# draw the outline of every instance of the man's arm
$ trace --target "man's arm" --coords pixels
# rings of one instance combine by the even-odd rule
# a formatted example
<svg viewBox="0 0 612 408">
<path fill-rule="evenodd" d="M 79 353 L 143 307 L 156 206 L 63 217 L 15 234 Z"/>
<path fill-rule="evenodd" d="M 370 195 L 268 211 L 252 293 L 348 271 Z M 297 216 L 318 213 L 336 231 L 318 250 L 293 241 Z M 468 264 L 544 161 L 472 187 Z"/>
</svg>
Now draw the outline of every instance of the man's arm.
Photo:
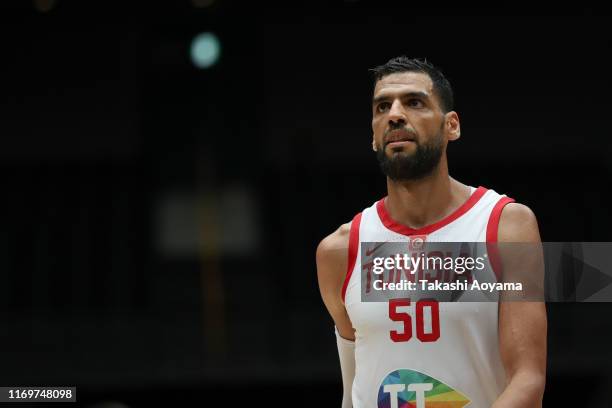
<svg viewBox="0 0 612 408">
<path fill-rule="evenodd" d="M 354 331 L 342 299 L 342 288 L 347 271 L 348 263 L 348 248 L 350 223 L 343 225 L 336 231 L 324 239 L 319 245 L 316 252 L 317 272 L 320 291 L 324 303 L 336 326 L 337 343 L 344 391 L 343 393 L 342 408 L 348 408 L 352 407 L 351 397 L 352 384 L 355 372 L 354 349 Z"/>
<path fill-rule="evenodd" d="M 546 341 L 547 323 L 545 306 L 543 302 L 509 301 L 499 303 L 499 331 L 500 351 L 507 378 L 506 388 L 493 405 L 492 408 L 532 408 L 541 407 L 545 383 L 546 361 Z M 500 218 L 498 234 L 499 242 L 524 242 L 541 243 L 536 217 L 527 206 L 510 202 L 504 209 Z M 504 269 L 515 264 L 523 270 L 541 271 L 542 259 L 539 255 L 522 259 L 517 265 L 513 259 L 502 259 Z M 540 251 L 530 251 L 535 254 Z"/>
</svg>

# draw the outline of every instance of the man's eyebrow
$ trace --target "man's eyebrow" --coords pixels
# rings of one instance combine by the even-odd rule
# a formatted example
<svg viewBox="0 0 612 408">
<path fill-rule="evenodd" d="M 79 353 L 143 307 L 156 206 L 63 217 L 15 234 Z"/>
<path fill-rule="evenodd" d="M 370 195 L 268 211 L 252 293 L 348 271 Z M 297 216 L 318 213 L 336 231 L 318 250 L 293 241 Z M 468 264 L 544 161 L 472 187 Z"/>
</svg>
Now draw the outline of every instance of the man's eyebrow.
<svg viewBox="0 0 612 408">
<path fill-rule="evenodd" d="M 411 91 L 413 92 L 409 92 L 403 93 L 399 95 L 401 98 L 410 97 L 417 97 L 425 99 L 429 98 L 429 94 L 427 92 L 421 91 Z M 387 94 L 383 94 L 373 98 L 372 103 L 374 105 L 381 102 L 391 99 L 391 97 Z"/>
</svg>

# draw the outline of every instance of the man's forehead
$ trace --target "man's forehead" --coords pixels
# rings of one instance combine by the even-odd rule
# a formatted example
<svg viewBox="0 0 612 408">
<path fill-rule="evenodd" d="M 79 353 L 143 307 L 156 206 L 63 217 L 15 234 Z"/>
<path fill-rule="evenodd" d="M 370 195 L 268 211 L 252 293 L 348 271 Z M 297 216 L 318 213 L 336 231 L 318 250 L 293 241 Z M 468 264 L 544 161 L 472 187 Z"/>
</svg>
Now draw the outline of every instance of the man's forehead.
<svg viewBox="0 0 612 408">
<path fill-rule="evenodd" d="M 433 93 L 433 83 L 431 79 L 427 74 L 420 72 L 402 72 L 388 75 L 377 81 L 374 91 L 374 97 L 381 93 L 410 92 L 424 92 L 430 95 Z"/>
</svg>

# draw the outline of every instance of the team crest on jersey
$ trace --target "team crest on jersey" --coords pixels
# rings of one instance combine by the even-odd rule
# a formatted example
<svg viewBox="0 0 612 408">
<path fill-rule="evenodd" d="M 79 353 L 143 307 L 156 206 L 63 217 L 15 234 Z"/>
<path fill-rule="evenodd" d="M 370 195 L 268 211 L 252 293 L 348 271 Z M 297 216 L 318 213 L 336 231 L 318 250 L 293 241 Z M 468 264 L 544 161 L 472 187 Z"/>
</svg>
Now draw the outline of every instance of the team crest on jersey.
<svg viewBox="0 0 612 408">
<path fill-rule="evenodd" d="M 436 379 L 420 372 L 408 369 L 400 369 L 392 372 L 385 377 L 379 389 L 378 396 L 378 408 L 462 408 L 471 402 L 465 395 Z"/>
<path fill-rule="evenodd" d="M 408 246 L 409 250 L 414 251 L 416 251 L 423 250 L 427 239 L 427 235 L 413 235 L 408 238 L 409 241 Z"/>
</svg>

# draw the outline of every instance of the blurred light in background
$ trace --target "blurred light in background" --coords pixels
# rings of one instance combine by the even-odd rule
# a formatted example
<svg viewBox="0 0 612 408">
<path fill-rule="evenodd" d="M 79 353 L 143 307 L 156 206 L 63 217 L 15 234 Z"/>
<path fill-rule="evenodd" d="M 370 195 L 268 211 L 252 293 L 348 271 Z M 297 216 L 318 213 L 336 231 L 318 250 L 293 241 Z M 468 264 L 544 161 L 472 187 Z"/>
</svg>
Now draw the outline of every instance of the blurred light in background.
<svg viewBox="0 0 612 408">
<path fill-rule="evenodd" d="M 197 259 L 204 251 L 204 255 L 225 255 L 237 257 L 254 255 L 258 251 L 262 233 L 258 217 L 259 210 L 256 196 L 247 185 L 232 185 L 222 189 L 205 193 L 169 192 L 159 197 L 155 214 L 157 250 L 167 258 Z"/>
<path fill-rule="evenodd" d="M 34 0 L 33 3 L 35 9 L 39 12 L 43 13 L 51 11 L 56 5 L 56 0 Z"/>
<path fill-rule="evenodd" d="M 212 33 L 207 32 L 199 34 L 192 40 L 191 49 L 191 56 L 193 64 L 197 67 L 203 69 L 213 66 L 219 59 L 221 47 L 218 38 Z"/>
</svg>

